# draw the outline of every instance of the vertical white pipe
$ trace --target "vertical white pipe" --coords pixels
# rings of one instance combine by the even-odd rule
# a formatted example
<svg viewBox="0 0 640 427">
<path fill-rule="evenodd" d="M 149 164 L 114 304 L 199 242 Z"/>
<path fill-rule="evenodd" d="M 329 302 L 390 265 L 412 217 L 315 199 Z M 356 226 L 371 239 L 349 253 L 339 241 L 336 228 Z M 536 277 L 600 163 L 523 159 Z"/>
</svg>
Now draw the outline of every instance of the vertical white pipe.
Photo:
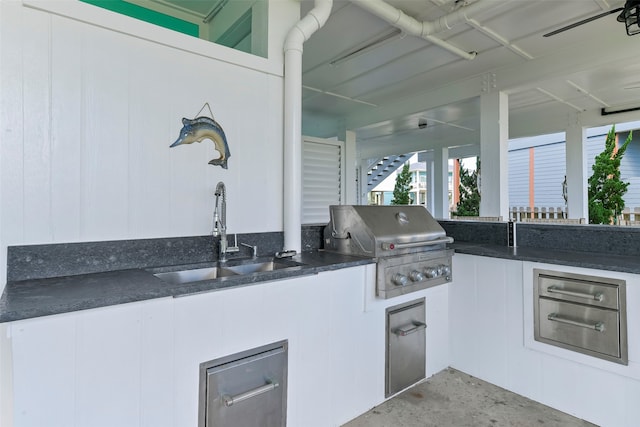
<svg viewBox="0 0 640 427">
<path fill-rule="evenodd" d="M 330 14 L 332 6 L 332 0 L 315 0 L 314 8 L 288 32 L 284 45 L 284 173 L 284 202 L 283 206 L 284 234 L 284 250 L 290 250 L 301 251 L 302 199 L 302 141 L 301 126 L 302 104 L 302 60 L 303 44 L 314 33 L 325 24 Z"/>
<path fill-rule="evenodd" d="M 301 170 L 302 156 L 301 126 L 302 62 L 302 51 L 290 50 L 285 53 L 285 68 L 284 91 L 285 100 L 284 131 L 284 249 L 301 251 L 302 186 L 302 174 Z"/>
</svg>

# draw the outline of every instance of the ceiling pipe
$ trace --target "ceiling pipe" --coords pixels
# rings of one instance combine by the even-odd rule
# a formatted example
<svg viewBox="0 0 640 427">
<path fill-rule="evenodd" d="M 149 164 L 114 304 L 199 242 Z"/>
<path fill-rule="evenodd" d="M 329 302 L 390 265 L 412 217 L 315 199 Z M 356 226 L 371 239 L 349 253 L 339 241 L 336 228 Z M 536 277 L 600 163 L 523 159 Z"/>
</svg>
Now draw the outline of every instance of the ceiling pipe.
<svg viewBox="0 0 640 427">
<path fill-rule="evenodd" d="M 284 188 L 283 216 L 284 226 L 284 250 L 294 250 L 301 253 L 302 197 L 302 133 L 301 129 L 302 113 L 302 60 L 303 44 L 319 29 L 324 26 L 331 12 L 333 0 L 315 0 L 313 9 L 290 30 L 285 39 L 284 46 L 284 160 L 283 168 Z"/>
<path fill-rule="evenodd" d="M 450 29 L 458 23 L 463 22 L 470 21 L 472 15 L 480 12 L 496 4 L 498 0 L 479 0 L 471 4 L 460 8 L 433 21 L 419 21 L 400 10 L 390 5 L 382 0 L 351 0 L 351 2 L 366 10 L 411 35 L 420 37 L 449 51 L 467 60 L 472 60 L 477 56 L 477 52 L 467 52 L 453 45 L 434 36 L 434 34 Z"/>
</svg>

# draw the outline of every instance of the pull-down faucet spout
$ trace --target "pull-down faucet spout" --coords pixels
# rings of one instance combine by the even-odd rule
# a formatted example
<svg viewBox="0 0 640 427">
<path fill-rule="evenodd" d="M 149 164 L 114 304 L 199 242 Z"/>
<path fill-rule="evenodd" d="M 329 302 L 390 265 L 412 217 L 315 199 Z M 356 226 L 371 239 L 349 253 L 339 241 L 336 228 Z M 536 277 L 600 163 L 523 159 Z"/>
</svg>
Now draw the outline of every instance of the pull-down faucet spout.
<svg viewBox="0 0 640 427">
<path fill-rule="evenodd" d="M 224 183 L 221 181 L 216 185 L 215 194 L 215 204 L 213 216 L 213 225 L 212 236 L 220 236 L 219 247 L 219 261 L 226 261 L 226 254 L 240 251 L 236 242 L 235 246 L 229 247 L 227 239 L 226 208 L 226 188 Z M 235 237 L 237 241 L 237 235 Z"/>
</svg>

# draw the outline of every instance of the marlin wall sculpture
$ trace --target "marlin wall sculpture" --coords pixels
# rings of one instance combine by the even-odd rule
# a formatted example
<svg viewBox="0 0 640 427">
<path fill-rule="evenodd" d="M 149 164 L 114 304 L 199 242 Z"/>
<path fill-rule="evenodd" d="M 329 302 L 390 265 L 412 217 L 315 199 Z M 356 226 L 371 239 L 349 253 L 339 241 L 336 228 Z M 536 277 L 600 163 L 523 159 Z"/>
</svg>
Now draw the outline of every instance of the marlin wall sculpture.
<svg viewBox="0 0 640 427">
<path fill-rule="evenodd" d="M 227 164 L 230 153 L 225 133 L 219 123 L 209 117 L 201 116 L 193 119 L 183 118 L 182 121 L 183 125 L 178 138 L 170 147 L 173 147 L 184 144 L 190 144 L 194 142 L 200 142 L 208 138 L 213 141 L 216 149 L 220 154 L 219 158 L 210 160 L 208 163 L 212 165 L 218 165 L 227 170 Z"/>
</svg>

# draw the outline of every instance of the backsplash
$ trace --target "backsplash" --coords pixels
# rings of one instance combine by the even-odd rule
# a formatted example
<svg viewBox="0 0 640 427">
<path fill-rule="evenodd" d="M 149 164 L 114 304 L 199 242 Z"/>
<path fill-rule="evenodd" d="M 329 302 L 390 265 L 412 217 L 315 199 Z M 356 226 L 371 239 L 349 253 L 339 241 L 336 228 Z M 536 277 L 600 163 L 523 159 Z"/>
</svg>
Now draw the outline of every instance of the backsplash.
<svg viewBox="0 0 640 427">
<path fill-rule="evenodd" d="M 517 223 L 516 230 L 517 245 L 523 247 L 548 248 L 556 250 L 587 252 L 594 252 L 614 255 L 635 256 L 640 255 L 640 227 L 620 226 L 576 225 L 543 224 L 531 223 Z"/>
<path fill-rule="evenodd" d="M 525 247 L 580 252 L 600 253 L 610 255 L 635 256 L 640 255 L 640 227 L 550 224 L 515 222 L 516 247 Z M 508 227 L 507 222 L 490 222 L 457 220 L 439 220 L 440 224 L 456 243 L 462 242 L 506 246 Z"/>
<path fill-rule="evenodd" d="M 218 239 L 211 236 L 192 236 L 186 237 L 73 243 L 16 246 L 8 246 L 7 261 L 7 280 L 12 281 L 62 276 L 150 267 L 210 262 L 218 259 Z M 238 244 L 245 243 L 258 246 L 258 256 L 264 256 L 282 250 L 283 235 L 280 231 L 271 233 L 238 234 Z M 240 245 L 240 251 L 235 254 L 229 254 L 228 259 L 251 256 L 251 249 Z M 234 235 L 229 235 L 230 243 L 234 244 Z"/>
<path fill-rule="evenodd" d="M 141 268 L 213 262 L 218 259 L 218 247 L 219 239 L 209 236 L 198 236 L 149 239 L 69 243 L 16 246 L 9 246 L 7 252 L 7 281 L 15 281 Z M 251 249 L 240 244 L 244 243 L 258 247 L 257 256 L 270 256 L 283 249 L 284 237 L 282 231 L 257 233 L 237 234 L 237 241 L 240 252 L 227 254 L 227 259 L 246 258 L 252 256 Z M 302 226 L 302 251 L 316 251 L 322 247 L 323 226 Z M 230 245 L 235 245 L 235 234 L 229 234 L 228 239 Z"/>
<path fill-rule="evenodd" d="M 447 235 L 453 238 L 455 242 L 461 242 L 478 243 L 507 246 L 507 222 L 501 222 L 470 221 L 464 220 L 438 220 L 439 224 L 443 227 Z"/>
</svg>

